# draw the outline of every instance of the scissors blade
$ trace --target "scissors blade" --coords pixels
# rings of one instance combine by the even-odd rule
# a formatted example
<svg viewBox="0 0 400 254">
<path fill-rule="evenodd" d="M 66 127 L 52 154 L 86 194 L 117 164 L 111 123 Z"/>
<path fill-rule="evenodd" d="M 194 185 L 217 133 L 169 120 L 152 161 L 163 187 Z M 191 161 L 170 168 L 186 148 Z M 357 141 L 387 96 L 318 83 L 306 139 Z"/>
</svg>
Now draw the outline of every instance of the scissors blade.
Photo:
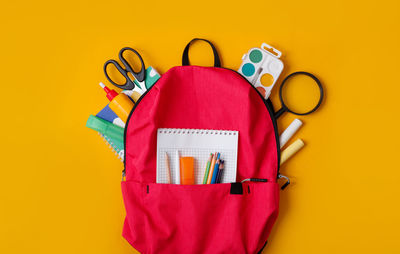
<svg viewBox="0 0 400 254">
<path fill-rule="evenodd" d="M 135 87 L 139 87 L 141 89 L 145 91 L 147 90 L 145 84 L 145 80 L 141 81 L 139 81 L 136 79 L 133 81 L 135 85 Z"/>
</svg>

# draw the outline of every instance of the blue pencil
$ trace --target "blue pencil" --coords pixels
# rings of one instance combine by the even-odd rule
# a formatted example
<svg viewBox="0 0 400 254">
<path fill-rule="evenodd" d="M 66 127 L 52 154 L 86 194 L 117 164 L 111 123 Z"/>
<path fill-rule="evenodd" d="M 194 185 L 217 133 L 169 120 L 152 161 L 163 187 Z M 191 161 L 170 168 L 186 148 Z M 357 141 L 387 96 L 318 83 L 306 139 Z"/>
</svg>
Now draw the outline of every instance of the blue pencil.
<svg viewBox="0 0 400 254">
<path fill-rule="evenodd" d="M 220 153 L 217 154 L 217 159 L 214 169 L 212 177 L 211 184 L 215 184 L 216 183 L 219 169 L 220 159 Z"/>
<path fill-rule="evenodd" d="M 216 183 L 221 183 L 222 181 L 222 176 L 224 169 L 224 160 L 220 160 L 220 164 L 218 172 L 218 174 L 217 178 Z"/>
</svg>

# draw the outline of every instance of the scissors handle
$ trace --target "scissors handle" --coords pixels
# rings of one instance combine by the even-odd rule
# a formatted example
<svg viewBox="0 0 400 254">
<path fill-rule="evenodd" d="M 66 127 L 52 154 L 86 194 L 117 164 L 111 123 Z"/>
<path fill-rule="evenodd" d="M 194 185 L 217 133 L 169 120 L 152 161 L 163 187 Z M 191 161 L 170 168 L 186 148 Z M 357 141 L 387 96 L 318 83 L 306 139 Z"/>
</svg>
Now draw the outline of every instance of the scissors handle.
<svg viewBox="0 0 400 254">
<path fill-rule="evenodd" d="M 126 48 L 121 49 L 119 53 L 119 58 L 120 60 L 126 68 L 127 71 L 131 73 L 138 82 L 141 82 L 145 80 L 145 66 L 142 58 L 139 53 L 135 50 L 129 47 L 124 47 Z M 134 53 L 139 59 L 141 63 L 141 68 L 139 72 L 135 72 L 128 62 L 124 57 L 123 54 L 126 51 L 130 51 Z"/>
<path fill-rule="evenodd" d="M 135 85 L 128 75 L 128 72 L 120 66 L 120 65 L 117 61 L 113 60 L 108 60 L 104 65 L 104 71 L 105 75 L 109 82 L 113 84 L 115 86 L 122 89 L 129 90 L 134 89 Z M 119 84 L 113 81 L 109 76 L 107 70 L 108 65 L 111 65 L 109 64 L 114 65 L 114 66 L 126 80 L 124 84 Z"/>
</svg>

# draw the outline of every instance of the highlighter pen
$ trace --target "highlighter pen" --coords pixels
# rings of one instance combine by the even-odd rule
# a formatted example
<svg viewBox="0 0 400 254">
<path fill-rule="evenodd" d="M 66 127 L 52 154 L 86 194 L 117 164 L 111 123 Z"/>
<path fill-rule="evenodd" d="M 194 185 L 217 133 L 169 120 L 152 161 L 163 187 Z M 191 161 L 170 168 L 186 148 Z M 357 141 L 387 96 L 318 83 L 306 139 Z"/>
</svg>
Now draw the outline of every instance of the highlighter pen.
<svg viewBox="0 0 400 254">
<path fill-rule="evenodd" d="M 213 158 L 213 154 L 211 153 L 210 152 L 210 156 L 207 162 L 206 167 L 206 168 L 203 180 L 203 184 L 206 184 L 207 183 L 207 179 L 208 177 L 211 164 L 211 162 Z"/>
<path fill-rule="evenodd" d="M 207 178 L 207 184 L 211 184 L 212 177 L 214 168 L 215 168 L 215 166 L 217 158 L 217 153 L 215 153 L 212 159 L 210 166 L 209 174 Z"/>
<path fill-rule="evenodd" d="M 220 162 L 219 171 L 218 169 L 218 174 L 217 178 L 216 183 L 221 183 L 222 181 L 222 176 L 224 168 L 224 160 L 221 160 Z"/>
<path fill-rule="evenodd" d="M 218 153 L 217 158 L 217 159 L 214 169 L 212 177 L 211 184 L 215 184 L 216 182 L 219 170 L 220 158 L 220 153 Z"/>
</svg>

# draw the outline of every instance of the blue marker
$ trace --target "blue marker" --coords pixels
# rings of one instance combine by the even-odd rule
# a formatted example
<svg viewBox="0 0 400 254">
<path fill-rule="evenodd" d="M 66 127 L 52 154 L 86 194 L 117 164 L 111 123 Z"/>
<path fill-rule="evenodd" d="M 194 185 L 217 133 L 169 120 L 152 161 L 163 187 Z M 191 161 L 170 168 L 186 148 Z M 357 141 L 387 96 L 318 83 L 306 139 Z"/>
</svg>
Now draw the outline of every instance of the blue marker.
<svg viewBox="0 0 400 254">
<path fill-rule="evenodd" d="M 215 184 L 216 183 L 219 169 L 220 159 L 220 153 L 218 153 L 217 156 L 217 160 L 215 164 L 215 166 L 213 172 L 211 183 L 211 184 Z"/>
</svg>

